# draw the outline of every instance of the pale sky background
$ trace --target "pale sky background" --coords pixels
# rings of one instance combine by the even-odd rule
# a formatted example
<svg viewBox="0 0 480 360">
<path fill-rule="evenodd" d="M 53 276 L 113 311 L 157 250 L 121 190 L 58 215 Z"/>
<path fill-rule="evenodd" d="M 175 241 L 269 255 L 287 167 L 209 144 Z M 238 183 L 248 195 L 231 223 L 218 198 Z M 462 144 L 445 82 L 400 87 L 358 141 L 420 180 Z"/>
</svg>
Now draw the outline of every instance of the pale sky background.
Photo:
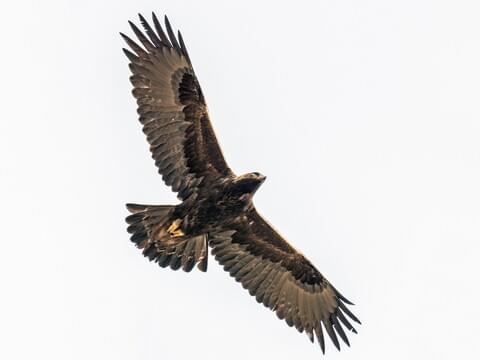
<svg viewBox="0 0 480 360">
<path fill-rule="evenodd" d="M 236 174 L 258 170 L 269 177 L 255 198 L 257 208 L 349 298 L 357 304 L 353 309 L 363 322 L 358 335 L 350 335 L 352 347 L 338 353 L 328 342 L 326 359 L 480 359 L 479 333 L 480 173 L 480 8 L 478 1 L 405 0 L 401 1 L 166 1 L 4 1 L 0 6 L 1 79 L 0 138 L 0 212 L 2 229 L 0 259 L 0 359 L 149 359 L 322 359 L 321 350 L 260 305 L 211 259 L 208 273 L 171 271 L 149 263 L 127 239 L 124 202 L 174 204 L 176 199 L 157 174 L 137 119 L 120 31 L 131 33 L 126 21 L 155 10 L 160 16 L 167 13 L 175 28 L 181 29 L 207 100 L 225 156 Z"/>
</svg>

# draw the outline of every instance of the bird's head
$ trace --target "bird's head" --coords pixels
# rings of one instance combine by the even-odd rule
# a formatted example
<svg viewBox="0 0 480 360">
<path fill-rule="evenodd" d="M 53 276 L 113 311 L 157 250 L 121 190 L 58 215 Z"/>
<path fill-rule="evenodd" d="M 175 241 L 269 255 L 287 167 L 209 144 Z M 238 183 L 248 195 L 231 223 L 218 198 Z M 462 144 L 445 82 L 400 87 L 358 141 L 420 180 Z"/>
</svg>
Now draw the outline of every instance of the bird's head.
<svg viewBox="0 0 480 360">
<path fill-rule="evenodd" d="M 253 195 L 265 180 L 267 177 L 257 172 L 252 172 L 236 177 L 234 181 L 234 187 L 235 191 L 238 195 L 242 195 L 246 194 Z"/>
</svg>

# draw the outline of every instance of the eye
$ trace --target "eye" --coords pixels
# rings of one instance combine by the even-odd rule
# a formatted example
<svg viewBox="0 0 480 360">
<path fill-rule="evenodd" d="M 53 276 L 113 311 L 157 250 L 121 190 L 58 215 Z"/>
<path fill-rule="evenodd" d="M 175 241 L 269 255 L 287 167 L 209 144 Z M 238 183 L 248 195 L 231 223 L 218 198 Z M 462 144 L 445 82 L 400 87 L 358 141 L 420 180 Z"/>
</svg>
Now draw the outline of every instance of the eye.
<svg viewBox="0 0 480 360">
<path fill-rule="evenodd" d="M 258 177 L 259 175 L 260 177 L 260 173 L 256 172 L 253 172 L 254 175 Z"/>
</svg>

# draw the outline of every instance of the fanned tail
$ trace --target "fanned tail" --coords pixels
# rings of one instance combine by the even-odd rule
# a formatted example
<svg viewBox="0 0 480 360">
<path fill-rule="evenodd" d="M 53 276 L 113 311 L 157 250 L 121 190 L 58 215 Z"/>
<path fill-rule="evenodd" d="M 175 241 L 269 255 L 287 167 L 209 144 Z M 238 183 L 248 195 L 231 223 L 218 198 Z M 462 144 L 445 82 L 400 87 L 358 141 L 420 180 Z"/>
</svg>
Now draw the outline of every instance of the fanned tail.
<svg viewBox="0 0 480 360">
<path fill-rule="evenodd" d="M 127 230 L 131 235 L 131 241 L 135 243 L 138 248 L 143 249 L 143 255 L 151 261 L 155 261 L 162 267 L 168 266 L 174 270 L 181 268 L 188 273 L 196 265 L 202 272 L 207 270 L 208 257 L 207 234 L 190 237 L 182 233 L 181 235 L 173 235 L 169 230 L 176 220 L 172 218 L 175 206 L 167 205 L 149 205 L 127 204 L 127 209 L 132 213 L 126 219 L 128 226 Z"/>
</svg>

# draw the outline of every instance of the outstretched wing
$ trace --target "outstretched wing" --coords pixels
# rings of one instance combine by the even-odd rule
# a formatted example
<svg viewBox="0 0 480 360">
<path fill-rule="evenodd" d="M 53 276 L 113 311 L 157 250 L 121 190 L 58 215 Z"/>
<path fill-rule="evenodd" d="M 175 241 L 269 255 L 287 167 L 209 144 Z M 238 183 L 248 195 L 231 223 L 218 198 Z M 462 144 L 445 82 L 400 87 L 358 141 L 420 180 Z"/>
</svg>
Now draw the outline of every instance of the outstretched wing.
<svg viewBox="0 0 480 360">
<path fill-rule="evenodd" d="M 347 318 L 360 323 L 345 304 L 353 305 L 335 289 L 307 259 L 290 245 L 257 213 L 255 209 L 251 209 L 248 213 L 235 224 L 231 230 L 222 232 L 211 236 L 210 244 L 213 248 L 212 253 L 219 262 L 230 275 L 240 282 L 258 302 L 275 311 L 278 317 L 285 320 L 289 326 L 295 326 L 299 332 L 305 331 L 313 343 L 315 334 L 324 353 L 325 347 L 323 333 L 324 329 L 336 347 L 340 350 L 340 346 L 337 335 L 349 346 L 348 339 L 342 325 L 351 331 L 357 333 Z"/>
<path fill-rule="evenodd" d="M 139 15 L 146 34 L 145 36 L 133 23 L 129 22 L 142 47 L 125 35 L 121 35 L 134 53 L 126 49 L 123 49 L 130 61 L 129 66 L 133 75 L 129 78 L 134 86 L 133 94 L 137 101 L 140 121 L 143 125 L 143 130 L 147 137 L 152 155 L 163 179 L 182 200 L 197 192 L 200 187 L 232 173 L 225 161 L 211 125 L 204 97 L 194 71 L 180 32 L 177 40 L 166 16 L 165 23 L 168 36 L 164 32 L 156 16 L 152 14 L 154 30 L 143 16 Z"/>
</svg>

